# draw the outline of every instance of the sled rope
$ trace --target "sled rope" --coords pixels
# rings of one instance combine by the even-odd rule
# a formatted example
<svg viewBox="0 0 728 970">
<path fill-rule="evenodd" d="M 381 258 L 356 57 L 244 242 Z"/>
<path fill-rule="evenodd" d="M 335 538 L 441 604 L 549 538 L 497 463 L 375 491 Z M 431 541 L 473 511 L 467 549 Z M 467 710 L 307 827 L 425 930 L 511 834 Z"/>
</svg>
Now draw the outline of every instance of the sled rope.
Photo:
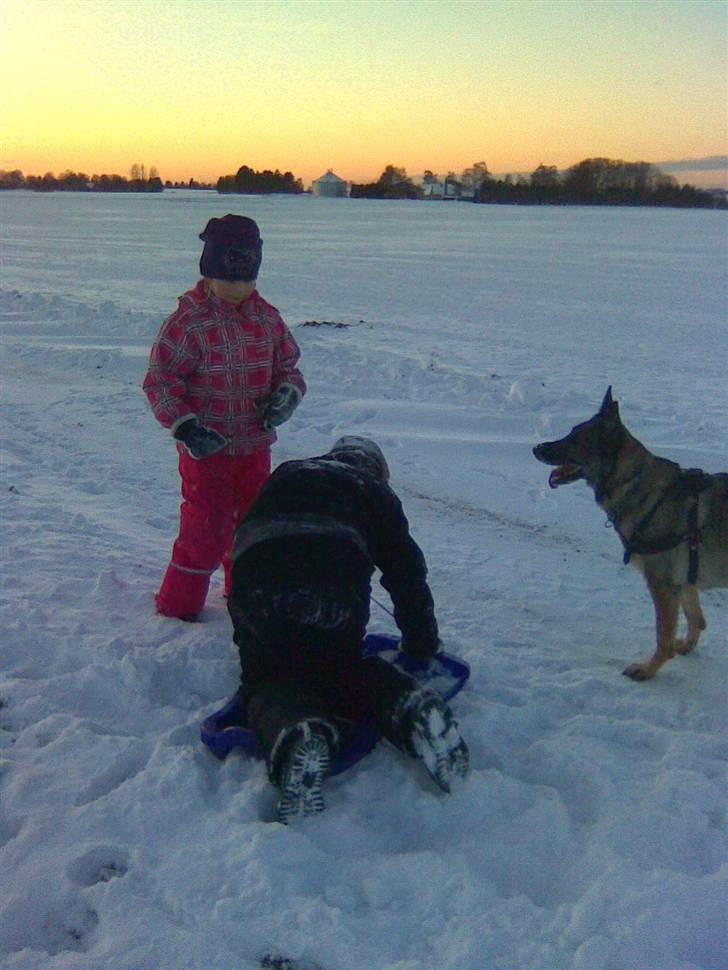
<svg viewBox="0 0 728 970">
<path fill-rule="evenodd" d="M 393 612 L 389 609 L 383 604 L 375 597 L 371 595 L 371 600 L 385 612 L 391 616 L 394 616 Z"/>
</svg>

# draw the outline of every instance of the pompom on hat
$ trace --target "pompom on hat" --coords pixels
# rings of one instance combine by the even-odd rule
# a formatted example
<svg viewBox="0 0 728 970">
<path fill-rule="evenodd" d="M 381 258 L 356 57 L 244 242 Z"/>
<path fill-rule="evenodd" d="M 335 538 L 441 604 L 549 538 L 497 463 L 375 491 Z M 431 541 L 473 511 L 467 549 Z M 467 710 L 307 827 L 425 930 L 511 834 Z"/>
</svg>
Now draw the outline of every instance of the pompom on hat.
<svg viewBox="0 0 728 970">
<path fill-rule="evenodd" d="M 262 241 L 256 221 L 248 217 L 230 214 L 223 217 L 210 219 L 200 237 L 205 243 L 200 260 L 200 272 L 205 278 L 251 282 L 257 279 L 262 261 Z"/>
</svg>

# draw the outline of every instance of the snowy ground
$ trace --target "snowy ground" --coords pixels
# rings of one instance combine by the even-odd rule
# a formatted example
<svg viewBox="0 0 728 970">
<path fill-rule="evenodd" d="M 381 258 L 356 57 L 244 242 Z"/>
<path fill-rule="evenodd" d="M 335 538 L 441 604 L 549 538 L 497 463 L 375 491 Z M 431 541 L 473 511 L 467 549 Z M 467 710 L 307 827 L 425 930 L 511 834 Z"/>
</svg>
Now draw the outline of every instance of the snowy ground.
<svg viewBox="0 0 728 970">
<path fill-rule="evenodd" d="M 650 684 L 634 684 L 619 672 L 652 651 L 653 617 L 647 593 L 583 483 L 553 493 L 530 448 L 593 414 L 610 382 L 632 432 L 657 453 L 712 471 L 728 469 L 726 216 L 710 212 L 529 209 L 291 199 L 221 199 L 213 193 L 168 193 L 153 199 L 5 193 L 1 200 L 4 232 L 0 319 L 3 408 L 0 424 L 2 521 L 0 703 L 0 965 L 12 970 L 250 970 L 264 951 L 282 953 L 334 970 L 689 970 L 728 967 L 726 815 L 727 591 L 704 595 L 709 627 L 696 654 L 668 664 Z M 414 765 L 386 745 L 326 785 L 327 812 L 294 828 L 272 823 L 275 799 L 260 763 L 233 755 L 219 763 L 199 742 L 199 725 L 236 687 L 236 660 L 218 575 L 200 625 L 157 617 L 152 600 L 175 534 L 178 500 L 174 447 L 152 418 L 139 387 L 151 341 L 179 292 L 196 282 L 197 235 L 209 217 L 230 210 L 257 217 L 266 243 L 260 291 L 280 309 L 301 344 L 309 393 L 275 448 L 274 461 L 321 452 L 342 432 L 371 433 L 384 447 L 414 532 L 428 558 L 443 638 L 472 665 L 471 681 L 453 704 L 472 754 L 472 777 L 457 795 L 442 797 Z M 371 630 L 394 632 L 389 614 L 373 605 Z M 306 320 L 341 321 L 349 327 L 302 327 Z"/>
</svg>

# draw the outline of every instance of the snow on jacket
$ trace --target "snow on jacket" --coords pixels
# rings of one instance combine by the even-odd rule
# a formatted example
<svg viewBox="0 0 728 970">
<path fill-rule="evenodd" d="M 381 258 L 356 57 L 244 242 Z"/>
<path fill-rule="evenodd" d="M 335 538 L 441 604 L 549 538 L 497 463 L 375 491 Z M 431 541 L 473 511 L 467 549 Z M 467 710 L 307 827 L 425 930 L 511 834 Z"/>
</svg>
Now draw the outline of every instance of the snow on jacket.
<svg viewBox="0 0 728 970">
<path fill-rule="evenodd" d="M 316 458 L 288 461 L 278 466 L 262 488 L 235 534 L 232 556 L 234 562 L 250 551 L 259 556 L 270 550 L 270 555 L 285 555 L 280 542 L 294 541 L 300 546 L 306 543 L 306 537 L 325 537 L 354 546 L 364 553 L 370 565 L 370 580 L 376 566 L 381 570 L 380 582 L 391 596 L 396 622 L 403 635 L 402 649 L 417 656 L 432 656 L 438 648 L 438 631 L 432 595 L 426 580 L 427 570 L 424 554 L 410 534 L 408 522 L 399 499 L 389 485 L 337 458 L 323 456 Z"/>
<path fill-rule="evenodd" d="M 226 302 L 207 292 L 204 279 L 196 287 L 181 296 L 177 310 L 165 320 L 152 348 L 143 387 L 155 416 L 163 426 L 174 431 L 185 418 L 195 414 L 202 424 L 215 430 L 229 440 L 225 452 L 231 455 L 248 454 L 269 447 L 278 437 L 274 429 L 264 430 L 255 407 L 256 400 L 274 391 L 283 383 L 293 384 L 304 394 L 307 387 L 297 366 L 300 355 L 299 347 L 277 310 L 263 299 L 257 291 L 239 305 Z"/>
</svg>

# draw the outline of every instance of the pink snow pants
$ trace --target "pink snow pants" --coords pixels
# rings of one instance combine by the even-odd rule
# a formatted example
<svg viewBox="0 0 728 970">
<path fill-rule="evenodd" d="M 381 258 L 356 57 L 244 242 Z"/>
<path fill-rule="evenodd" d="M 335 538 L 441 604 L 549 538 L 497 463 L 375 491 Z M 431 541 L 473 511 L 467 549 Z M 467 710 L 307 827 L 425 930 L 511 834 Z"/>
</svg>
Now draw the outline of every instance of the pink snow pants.
<svg viewBox="0 0 728 970">
<path fill-rule="evenodd" d="M 230 594 L 231 566 L 230 557 L 233 533 L 271 471 L 270 451 L 266 450 L 247 455 L 233 456 L 219 453 L 200 460 L 192 459 L 181 446 L 179 452 L 179 470 L 182 482 L 179 533 L 173 547 L 171 560 L 155 600 L 158 612 L 170 617 L 193 618 L 205 604 L 212 573 L 222 564 L 225 575 L 224 593 Z"/>
</svg>

